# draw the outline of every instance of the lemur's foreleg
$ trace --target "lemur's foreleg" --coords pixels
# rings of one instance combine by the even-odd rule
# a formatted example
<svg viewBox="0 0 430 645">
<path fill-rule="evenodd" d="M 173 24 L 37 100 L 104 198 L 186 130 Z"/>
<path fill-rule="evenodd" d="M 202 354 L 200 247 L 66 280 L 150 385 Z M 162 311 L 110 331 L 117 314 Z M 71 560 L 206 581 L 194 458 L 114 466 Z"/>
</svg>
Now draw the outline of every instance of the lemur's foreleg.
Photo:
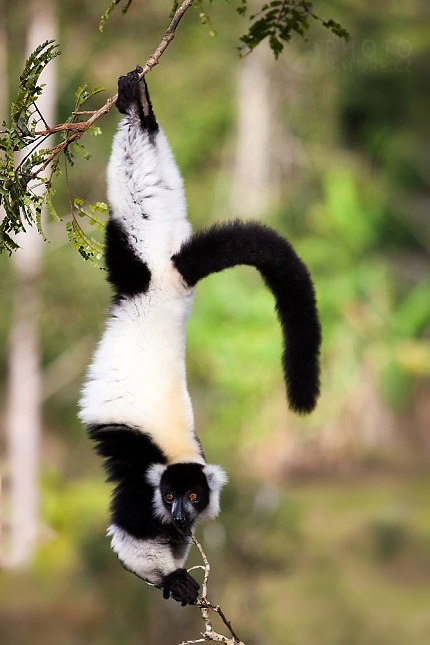
<svg viewBox="0 0 430 645">
<path fill-rule="evenodd" d="M 125 76 L 119 77 L 117 107 L 125 116 L 115 136 L 108 168 L 108 196 L 111 212 L 107 228 L 105 257 L 109 280 L 119 296 L 124 295 L 133 296 L 146 291 L 152 278 L 154 284 L 158 280 L 161 288 L 173 293 L 179 282 L 176 271 L 172 271 L 171 255 L 178 250 L 182 242 L 190 234 L 190 226 L 187 220 L 186 204 L 182 179 L 164 134 L 155 117 L 144 78 L 138 81 L 139 68 Z"/>
</svg>

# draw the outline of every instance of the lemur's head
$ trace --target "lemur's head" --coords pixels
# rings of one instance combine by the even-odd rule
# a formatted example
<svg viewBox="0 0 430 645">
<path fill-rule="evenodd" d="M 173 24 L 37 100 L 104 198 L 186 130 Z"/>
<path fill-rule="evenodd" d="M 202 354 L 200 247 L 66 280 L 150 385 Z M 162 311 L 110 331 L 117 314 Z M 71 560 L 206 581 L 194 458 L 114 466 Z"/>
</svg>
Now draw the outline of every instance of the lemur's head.
<svg viewBox="0 0 430 645">
<path fill-rule="evenodd" d="M 173 523 L 182 530 L 189 530 L 196 520 L 216 516 L 219 511 L 220 490 L 227 481 L 227 477 L 225 473 L 219 466 L 195 463 L 177 463 L 168 466 L 160 464 L 155 464 L 149 468 L 146 476 L 147 480 L 154 489 L 154 498 L 153 503 L 155 514 L 164 523 Z"/>
</svg>

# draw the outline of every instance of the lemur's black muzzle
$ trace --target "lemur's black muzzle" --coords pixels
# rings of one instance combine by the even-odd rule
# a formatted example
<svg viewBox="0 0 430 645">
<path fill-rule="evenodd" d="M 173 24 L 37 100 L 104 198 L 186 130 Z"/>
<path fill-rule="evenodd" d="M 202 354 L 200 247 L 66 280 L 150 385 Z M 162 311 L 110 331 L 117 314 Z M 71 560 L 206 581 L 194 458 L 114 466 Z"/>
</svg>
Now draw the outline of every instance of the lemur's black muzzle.
<svg viewBox="0 0 430 645">
<path fill-rule="evenodd" d="M 182 527 L 184 527 L 190 523 L 190 518 L 187 512 L 181 499 L 176 498 L 173 503 L 172 512 L 172 517 L 174 522 Z"/>
</svg>

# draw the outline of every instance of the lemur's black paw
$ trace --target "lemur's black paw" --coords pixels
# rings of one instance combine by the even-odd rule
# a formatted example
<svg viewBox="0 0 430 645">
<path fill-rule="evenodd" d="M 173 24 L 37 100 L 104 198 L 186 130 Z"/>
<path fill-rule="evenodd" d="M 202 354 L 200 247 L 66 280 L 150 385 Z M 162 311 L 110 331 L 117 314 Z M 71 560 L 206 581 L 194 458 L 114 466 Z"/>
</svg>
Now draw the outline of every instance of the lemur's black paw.
<svg viewBox="0 0 430 645">
<path fill-rule="evenodd" d="M 141 92 L 139 87 L 140 81 L 145 87 L 145 80 L 139 81 L 139 74 L 143 71 L 141 67 L 137 66 L 136 69 L 130 72 L 125 76 L 120 76 L 118 79 L 118 98 L 116 104 L 119 111 L 124 114 L 131 105 L 136 103 L 140 105 L 142 100 Z"/>
<path fill-rule="evenodd" d="M 194 604 L 198 597 L 198 591 L 200 586 L 194 578 L 184 569 L 178 569 L 165 577 L 162 584 L 163 592 L 163 596 L 166 600 L 170 597 L 179 602 L 184 606 L 188 604 Z"/>
</svg>

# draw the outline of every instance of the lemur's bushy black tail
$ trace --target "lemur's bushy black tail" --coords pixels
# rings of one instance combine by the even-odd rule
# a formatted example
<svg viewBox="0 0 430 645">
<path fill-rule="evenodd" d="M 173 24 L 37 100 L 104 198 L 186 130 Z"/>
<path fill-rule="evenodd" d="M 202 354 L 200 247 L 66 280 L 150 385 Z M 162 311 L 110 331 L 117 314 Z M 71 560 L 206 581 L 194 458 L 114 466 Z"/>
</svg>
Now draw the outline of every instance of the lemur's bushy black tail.
<svg viewBox="0 0 430 645">
<path fill-rule="evenodd" d="M 300 413 L 309 413 L 314 409 L 319 393 L 319 352 L 321 341 L 321 329 L 318 317 L 314 289 L 310 275 L 305 265 L 295 252 L 290 243 L 272 229 L 256 222 L 235 220 L 198 232 L 189 238 L 172 259 L 176 267 L 189 285 L 193 286 L 204 277 L 227 268 L 242 264 L 256 266 L 276 300 L 276 308 L 283 332 L 284 348 L 282 360 L 290 409 Z"/>
</svg>

